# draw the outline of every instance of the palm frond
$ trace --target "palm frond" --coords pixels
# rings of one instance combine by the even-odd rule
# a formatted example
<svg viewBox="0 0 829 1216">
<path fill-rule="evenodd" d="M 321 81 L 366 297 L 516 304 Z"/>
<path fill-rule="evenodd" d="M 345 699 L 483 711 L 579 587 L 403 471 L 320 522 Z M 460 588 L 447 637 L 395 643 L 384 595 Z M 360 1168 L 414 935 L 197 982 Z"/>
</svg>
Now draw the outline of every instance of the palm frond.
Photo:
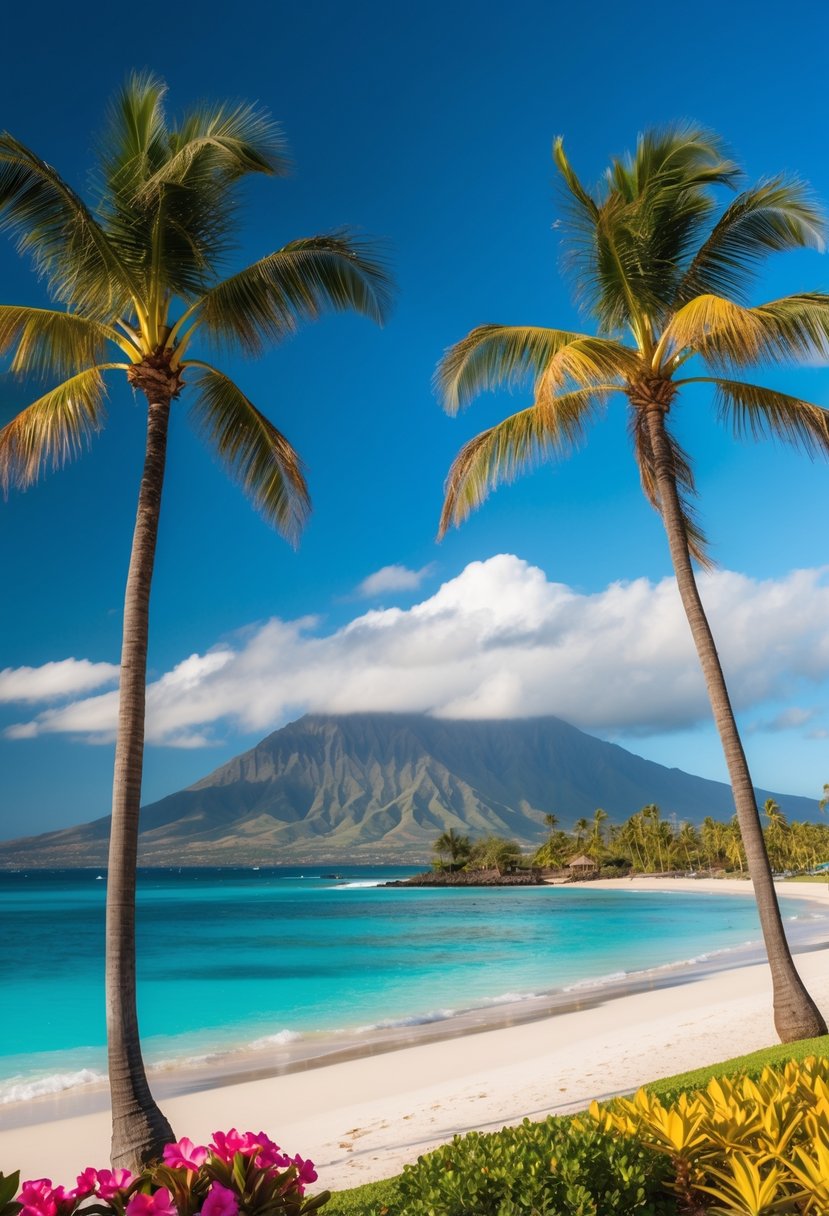
<svg viewBox="0 0 829 1216">
<path fill-rule="evenodd" d="M 747 435 L 754 439 L 770 437 L 784 440 L 798 447 L 811 456 L 820 455 L 829 456 L 829 411 L 809 402 L 763 386 L 715 377 L 693 377 L 676 383 L 712 383 L 716 389 L 716 403 L 721 420 L 730 422 L 737 437 L 741 438 Z"/>
<path fill-rule="evenodd" d="M 126 349 L 131 345 L 115 331 L 103 323 L 74 313 L 21 306 L 0 305 L 0 356 L 15 348 L 9 369 L 14 375 L 66 377 L 102 360 L 108 340 Z"/>
<path fill-rule="evenodd" d="M 776 364 L 796 362 L 816 357 L 825 359 L 829 353 L 829 295 L 821 293 L 799 293 L 748 309 L 721 296 L 703 295 L 690 300 L 668 322 L 656 353 L 663 367 L 669 369 L 673 359 L 694 353 L 700 354 L 714 371 L 762 363 Z"/>
<path fill-rule="evenodd" d="M 525 469 L 565 453 L 582 438 L 589 423 L 604 405 L 608 394 L 620 390 L 614 385 L 601 385 L 560 395 L 512 415 L 478 435 L 464 445 L 452 465 L 445 484 L 445 496 L 437 538 L 442 538 L 450 526 L 457 526 L 501 484 L 511 482 Z"/>
<path fill-rule="evenodd" d="M 666 429 L 666 437 L 670 451 L 672 468 L 677 487 L 682 522 L 689 552 L 703 568 L 710 569 L 715 565 L 707 551 L 707 538 L 698 521 L 693 499 L 697 494 L 693 470 L 690 459 L 674 435 Z M 644 410 L 634 409 L 629 414 L 629 427 L 643 491 L 648 501 L 655 510 L 661 514 L 661 509 L 655 474 L 655 464 L 650 436 Z"/>
<path fill-rule="evenodd" d="M 715 205 L 711 190 L 716 185 L 731 184 L 737 168 L 726 157 L 720 141 L 709 132 L 683 124 L 641 135 L 634 155 L 615 159 L 595 197 L 585 191 L 561 154 L 556 159 L 572 199 L 564 223 L 567 245 L 565 264 L 573 274 L 579 299 L 609 335 L 630 329 L 642 349 L 649 347 L 649 329 L 668 314 L 683 267 Z"/>
<path fill-rule="evenodd" d="M 39 398 L 20 413 L 0 431 L 0 484 L 6 494 L 11 486 L 24 489 L 36 481 L 42 470 L 48 466 L 55 468 L 72 459 L 101 427 L 104 420 L 105 385 L 102 372 L 114 368 L 126 368 L 127 365 L 108 363 L 91 367 L 71 377 Z"/>
<path fill-rule="evenodd" d="M 510 326 L 490 324 L 477 327 L 464 338 L 446 351 L 435 372 L 434 387 L 446 412 L 454 415 L 482 391 L 503 386 L 514 387 L 530 378 L 536 380 L 541 377 L 555 355 L 570 343 L 589 340 L 588 335 L 533 326 Z"/>
<path fill-rule="evenodd" d="M 300 321 L 315 320 L 326 310 L 340 311 L 351 309 L 382 323 L 390 304 L 391 279 L 385 264 L 372 245 L 358 241 L 348 233 L 336 233 L 294 241 L 208 290 L 193 308 L 195 321 L 214 341 L 239 343 L 246 351 L 259 352 L 265 340 L 278 341 L 295 331 Z"/>
<path fill-rule="evenodd" d="M 173 185 L 193 185 L 196 177 L 202 184 L 206 177 L 231 181 L 250 172 L 284 176 L 290 169 L 285 140 L 280 128 L 266 112 L 250 104 L 203 106 L 188 116 L 171 136 L 171 152 L 166 161 L 144 182 L 138 197 L 146 202 L 165 187 Z"/>
<path fill-rule="evenodd" d="M 115 315 L 128 310 L 134 285 L 105 232 L 82 201 L 54 169 L 9 134 L 0 134 L 0 230 L 7 230 L 16 235 L 19 252 L 31 255 L 38 271 L 46 277 L 52 295 L 74 309 L 99 317 Z"/>
<path fill-rule="evenodd" d="M 300 459 L 290 443 L 250 401 L 229 377 L 207 364 L 194 360 L 185 367 L 196 369 L 194 378 L 198 393 L 190 412 L 197 430 L 216 452 L 231 474 L 266 520 L 292 543 L 296 543 L 310 510 L 310 501 Z"/>
<path fill-rule="evenodd" d="M 771 253 L 805 247 L 822 249 L 824 244 L 825 220 L 806 186 L 798 181 L 780 176 L 742 191 L 726 209 L 687 267 L 677 287 L 675 302 L 678 307 L 700 294 L 732 295 L 741 298 L 763 260 Z"/>
<path fill-rule="evenodd" d="M 152 72 L 132 72 L 108 108 L 106 128 L 100 142 L 100 157 L 106 194 L 110 199 L 131 203 L 150 177 L 161 168 L 169 156 L 169 137 L 163 104 L 167 91 L 167 85 Z"/>
<path fill-rule="evenodd" d="M 691 299 L 671 317 L 664 329 L 654 357 L 654 362 L 669 372 L 673 364 L 686 353 L 696 353 L 708 358 L 724 361 L 756 362 L 763 348 L 764 330 L 761 320 L 754 311 L 723 297 L 711 294 L 704 294 Z"/>
<path fill-rule="evenodd" d="M 586 337 L 577 339 L 563 346 L 553 355 L 544 369 L 536 384 L 536 400 L 545 400 L 558 394 L 564 386 L 570 385 L 575 388 L 589 388 L 617 377 L 622 381 L 633 377 L 642 370 L 641 358 L 637 352 L 611 339 Z"/>
</svg>

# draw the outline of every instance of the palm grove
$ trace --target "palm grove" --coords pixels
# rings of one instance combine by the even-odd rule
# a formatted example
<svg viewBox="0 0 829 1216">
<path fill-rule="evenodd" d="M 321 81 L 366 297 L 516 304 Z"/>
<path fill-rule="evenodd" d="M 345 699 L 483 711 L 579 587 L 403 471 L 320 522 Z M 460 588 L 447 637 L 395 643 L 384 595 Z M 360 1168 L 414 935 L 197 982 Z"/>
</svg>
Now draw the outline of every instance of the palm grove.
<svg viewBox="0 0 829 1216">
<path fill-rule="evenodd" d="M 237 230 L 238 185 L 251 173 L 278 177 L 287 167 L 280 132 L 264 113 L 251 106 L 201 106 L 172 125 L 164 111 L 165 85 L 146 73 L 131 78 L 112 105 L 100 146 L 96 196 L 87 202 L 48 164 L 8 133 L 0 137 L 0 223 L 42 277 L 49 295 L 48 307 L 0 306 L 0 350 L 9 355 L 11 372 L 50 386 L 0 430 L 0 480 L 5 488 L 27 488 L 43 471 L 72 457 L 103 424 L 108 378 L 120 374 L 147 403 L 146 444 L 125 598 L 107 902 L 107 1025 L 113 1117 L 113 1163 L 133 1167 L 158 1155 L 172 1132 L 149 1092 L 141 1056 L 135 995 L 135 874 L 143 753 L 149 604 L 171 412 L 186 401 L 191 421 L 268 522 L 291 541 L 297 539 L 310 505 L 300 461 L 287 439 L 206 354 L 219 348 L 253 355 L 327 309 L 353 309 L 379 322 L 388 308 L 390 278 L 375 249 L 344 232 L 292 241 L 247 267 L 227 275 L 227 254 Z M 807 292 L 752 309 L 740 301 L 758 263 L 767 253 L 819 243 L 823 220 L 798 184 L 778 180 L 745 190 L 718 216 L 714 189 L 734 184 L 738 170 L 704 132 L 677 129 L 641 139 L 634 157 L 614 163 L 597 194 L 582 187 L 557 143 L 555 156 L 571 199 L 572 264 L 597 336 L 537 327 L 483 326 L 448 352 L 437 375 L 447 408 L 454 411 L 483 389 L 526 378 L 534 383 L 533 404 L 465 445 L 450 474 L 441 528 L 460 521 L 494 486 L 532 460 L 565 450 L 614 393 L 626 395 L 644 492 L 663 517 L 675 569 L 727 757 L 741 833 L 758 900 L 774 983 L 776 1024 L 785 1039 L 818 1033 L 826 1028 L 794 970 L 780 922 L 751 782 L 691 566 L 706 553 L 690 504 L 694 483 L 691 465 L 667 423 L 683 383 L 710 382 L 721 412 L 741 430 L 779 433 L 811 450 L 829 450 L 826 414 L 813 405 L 734 377 L 745 364 L 804 357 L 823 349 L 829 328 L 829 297 Z M 707 376 L 684 375 L 691 359 L 702 363 Z"/>
</svg>

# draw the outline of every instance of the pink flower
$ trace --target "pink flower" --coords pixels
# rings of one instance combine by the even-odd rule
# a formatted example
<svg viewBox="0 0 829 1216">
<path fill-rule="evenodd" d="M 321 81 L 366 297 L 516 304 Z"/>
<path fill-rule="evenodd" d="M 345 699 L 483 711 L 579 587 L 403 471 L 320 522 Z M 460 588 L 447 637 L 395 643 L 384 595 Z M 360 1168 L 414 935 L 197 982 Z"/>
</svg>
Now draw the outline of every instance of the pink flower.
<svg viewBox="0 0 829 1216">
<path fill-rule="evenodd" d="M 133 1175 L 127 1169 L 116 1169 L 112 1171 L 104 1169 L 97 1172 L 97 1185 L 99 1197 L 105 1200 L 111 1200 L 121 1191 L 126 1189 L 133 1180 Z"/>
<path fill-rule="evenodd" d="M 149 1195 L 139 1192 L 134 1194 L 127 1204 L 125 1211 L 126 1216 L 178 1216 L 176 1207 L 167 1188 L 162 1187 Z"/>
<path fill-rule="evenodd" d="M 296 1166 L 298 1173 L 298 1182 L 301 1184 L 308 1184 L 317 1181 L 318 1175 L 311 1160 L 306 1160 L 297 1154 L 293 1158 L 289 1158 L 288 1162 Z"/>
<path fill-rule="evenodd" d="M 213 1140 L 209 1146 L 211 1153 L 226 1163 L 231 1163 L 236 1153 L 242 1151 L 247 1141 L 235 1128 L 231 1128 L 227 1133 L 217 1131 L 213 1133 Z"/>
<path fill-rule="evenodd" d="M 202 1216 L 238 1216 L 239 1208 L 237 1197 L 233 1190 L 225 1187 L 218 1182 L 214 1182 L 203 1203 L 201 1211 Z"/>
<path fill-rule="evenodd" d="M 165 1146 L 163 1152 L 164 1164 L 172 1168 L 181 1168 L 194 1171 L 198 1170 L 208 1158 L 208 1148 L 200 1146 L 195 1146 L 191 1140 L 185 1137 L 176 1143 Z"/>
<path fill-rule="evenodd" d="M 98 1173 L 93 1167 L 89 1167 L 77 1176 L 77 1185 L 69 1194 L 76 1198 L 82 1198 L 93 1193 L 96 1189 L 98 1178 Z"/>
<path fill-rule="evenodd" d="M 50 1179 L 38 1179 L 24 1182 L 18 1196 L 18 1201 L 23 1205 L 20 1216 L 57 1216 L 57 1203 Z"/>
<path fill-rule="evenodd" d="M 264 1151 L 268 1153 L 279 1153 L 279 1148 L 264 1132 L 256 1133 L 251 1132 L 239 1133 L 235 1128 L 231 1128 L 227 1133 L 214 1132 L 213 1141 L 210 1146 L 210 1151 L 222 1160 L 230 1163 L 237 1152 L 249 1157 L 256 1156 Z"/>
</svg>

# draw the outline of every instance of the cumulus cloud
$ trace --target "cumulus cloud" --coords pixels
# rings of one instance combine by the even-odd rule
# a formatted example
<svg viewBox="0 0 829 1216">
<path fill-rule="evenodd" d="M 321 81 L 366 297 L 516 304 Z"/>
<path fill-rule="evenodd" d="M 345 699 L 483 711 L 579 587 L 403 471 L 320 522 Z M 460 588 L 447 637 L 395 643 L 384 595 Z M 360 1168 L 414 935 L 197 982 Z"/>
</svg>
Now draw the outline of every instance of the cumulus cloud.
<svg viewBox="0 0 829 1216">
<path fill-rule="evenodd" d="M 435 565 L 431 563 L 418 570 L 413 570 L 399 564 L 387 565 L 366 578 L 355 588 L 355 595 L 360 598 L 370 598 L 393 591 L 417 590 L 425 578 L 434 573 Z"/>
<path fill-rule="evenodd" d="M 268 620 L 204 655 L 192 655 L 148 688 L 148 741 L 176 746 L 202 746 L 218 731 L 265 732 L 304 712 L 420 711 L 448 717 L 514 717 L 554 714 L 588 730 L 657 733 L 690 726 L 709 716 L 705 690 L 673 580 L 618 582 L 589 595 L 548 579 L 543 571 L 510 554 L 472 563 L 431 596 L 407 609 L 368 610 L 338 630 L 322 634 L 318 620 Z M 829 676 L 829 590 L 822 570 L 803 570 L 779 580 L 758 581 L 724 570 L 703 577 L 702 590 L 736 706 L 742 709 L 786 701 Z M 47 710 L 12 729 L 17 735 L 67 731 L 94 741 L 113 736 L 118 693 L 108 692 Z"/>
<path fill-rule="evenodd" d="M 68 658 L 63 660 L 48 662 L 38 667 L 7 668 L 0 671 L 0 703 L 52 701 L 79 695 L 117 680 L 119 675 L 119 666 L 105 662 L 95 663 L 85 659 Z"/>
</svg>

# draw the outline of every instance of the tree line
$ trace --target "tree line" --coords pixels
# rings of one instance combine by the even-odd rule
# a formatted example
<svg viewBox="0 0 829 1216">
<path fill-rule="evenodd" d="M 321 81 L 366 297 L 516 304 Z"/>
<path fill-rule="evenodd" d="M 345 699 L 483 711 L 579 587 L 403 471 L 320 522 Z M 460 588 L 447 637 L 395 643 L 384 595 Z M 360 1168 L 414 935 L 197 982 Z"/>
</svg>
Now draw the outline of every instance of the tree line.
<svg viewBox="0 0 829 1216">
<path fill-rule="evenodd" d="M 544 815 L 549 832 L 547 840 L 532 853 L 524 852 L 516 841 L 493 834 L 474 840 L 451 829 L 438 836 L 433 847 L 435 866 L 450 870 L 494 869 L 501 873 L 532 867 L 558 870 L 565 868 L 575 855 L 583 854 L 595 863 L 598 872 L 610 876 L 626 873 L 650 873 L 716 871 L 742 875 L 748 873 L 746 853 L 736 816 L 722 821 L 707 815 L 699 826 L 673 816 L 664 817 L 657 804 L 648 804 L 619 824 L 611 823 L 607 812 L 598 807 L 591 818 L 579 817 L 568 831 L 562 828 L 555 814 Z M 774 800 L 768 799 L 763 808 L 765 846 L 774 872 L 806 873 L 829 861 L 829 823 L 791 820 Z"/>
</svg>

